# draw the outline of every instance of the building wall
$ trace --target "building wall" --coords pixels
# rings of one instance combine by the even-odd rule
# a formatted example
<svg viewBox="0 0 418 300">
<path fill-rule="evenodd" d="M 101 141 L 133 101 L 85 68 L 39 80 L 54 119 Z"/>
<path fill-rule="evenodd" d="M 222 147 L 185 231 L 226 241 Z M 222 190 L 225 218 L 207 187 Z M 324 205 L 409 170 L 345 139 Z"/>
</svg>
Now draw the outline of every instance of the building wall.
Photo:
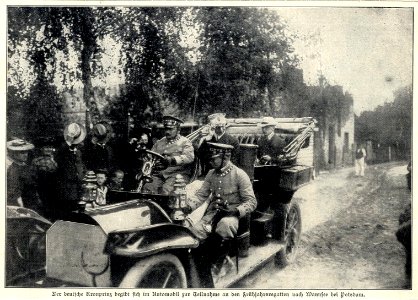
<svg viewBox="0 0 418 300">
<path fill-rule="evenodd" d="M 353 106 L 351 105 L 347 120 L 340 126 L 338 120 L 326 118 L 319 130 L 319 138 L 322 143 L 322 147 L 320 147 L 320 151 L 322 151 L 322 166 L 319 168 L 326 169 L 332 169 L 347 166 L 353 164 L 354 137 L 354 115 Z M 320 159 L 317 163 L 321 163 Z"/>
<path fill-rule="evenodd" d="M 354 142 L 354 113 L 351 107 L 350 115 L 349 119 L 341 127 L 341 134 L 336 136 L 337 160 L 337 167 L 342 167 L 353 164 L 353 160 Z"/>
</svg>

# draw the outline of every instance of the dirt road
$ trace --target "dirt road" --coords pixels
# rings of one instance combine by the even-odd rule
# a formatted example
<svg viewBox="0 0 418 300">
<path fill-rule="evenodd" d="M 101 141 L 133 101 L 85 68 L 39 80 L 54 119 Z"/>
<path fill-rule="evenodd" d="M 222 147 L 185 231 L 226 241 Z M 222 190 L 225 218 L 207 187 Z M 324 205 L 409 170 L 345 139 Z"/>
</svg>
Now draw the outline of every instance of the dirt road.
<svg viewBox="0 0 418 300">
<path fill-rule="evenodd" d="M 355 177 L 353 168 L 340 170 L 319 176 L 313 183 L 299 190 L 295 195 L 301 206 L 302 213 L 303 233 L 295 262 L 283 270 L 279 270 L 271 263 L 258 272 L 241 281 L 236 287 L 245 288 L 316 289 L 320 288 L 339 289 L 401 289 L 410 287 L 404 276 L 404 267 L 405 257 L 404 250 L 395 237 L 399 215 L 410 201 L 410 193 L 406 186 L 405 176 L 406 172 L 406 163 L 391 163 L 368 167 L 365 178 Z"/>
</svg>

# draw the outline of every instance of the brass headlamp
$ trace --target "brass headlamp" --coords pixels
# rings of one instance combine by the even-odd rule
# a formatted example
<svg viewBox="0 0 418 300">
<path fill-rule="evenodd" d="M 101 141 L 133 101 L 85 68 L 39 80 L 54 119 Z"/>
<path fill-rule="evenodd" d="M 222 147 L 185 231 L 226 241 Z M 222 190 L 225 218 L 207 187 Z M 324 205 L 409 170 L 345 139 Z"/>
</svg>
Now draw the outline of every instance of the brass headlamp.
<svg viewBox="0 0 418 300">
<path fill-rule="evenodd" d="M 82 190 L 82 197 L 80 202 L 78 203 L 80 207 L 80 209 L 93 207 L 94 202 L 97 198 L 97 189 L 98 187 L 97 182 L 97 178 L 96 174 L 92 171 L 87 171 L 83 179 Z"/>
</svg>

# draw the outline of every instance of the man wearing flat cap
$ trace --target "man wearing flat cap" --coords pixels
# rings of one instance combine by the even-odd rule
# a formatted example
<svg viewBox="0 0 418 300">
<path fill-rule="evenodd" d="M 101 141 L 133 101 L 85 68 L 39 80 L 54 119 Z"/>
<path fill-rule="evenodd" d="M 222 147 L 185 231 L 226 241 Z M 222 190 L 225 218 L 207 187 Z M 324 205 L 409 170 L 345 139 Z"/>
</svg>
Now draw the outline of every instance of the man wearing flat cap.
<svg viewBox="0 0 418 300">
<path fill-rule="evenodd" d="M 80 149 L 80 145 L 84 140 L 86 136 L 86 131 L 83 125 L 76 123 L 70 123 L 64 130 L 64 139 L 65 141 L 57 150 L 55 159 L 57 163 L 57 182 L 56 189 L 57 201 L 51 211 L 55 218 L 59 218 L 63 215 L 77 209 L 77 203 L 81 200 L 82 190 L 82 180 L 84 176 L 85 169 L 85 165 L 83 161 L 82 150 Z"/>
<path fill-rule="evenodd" d="M 209 205 L 201 220 L 192 225 L 191 229 L 198 238 L 202 241 L 210 237 L 210 242 L 206 242 L 206 250 L 199 250 L 203 252 L 203 259 L 207 262 L 198 263 L 198 267 L 204 269 L 208 264 L 218 264 L 223 262 L 230 249 L 231 239 L 237 234 L 240 218 L 244 217 L 254 211 L 257 205 L 257 202 L 250 179 L 246 172 L 233 164 L 230 160 L 233 146 L 224 144 L 214 143 L 208 143 L 210 158 L 211 169 L 206 176 L 202 186 L 195 195 L 188 198 L 188 205 L 189 211 L 193 211 L 209 199 Z M 209 285 L 210 288 L 211 283 L 204 283 Z"/>
<path fill-rule="evenodd" d="M 260 125 L 262 129 L 263 135 L 258 142 L 258 152 L 257 157 L 261 164 L 265 164 L 276 163 L 280 154 L 281 154 L 283 149 L 286 145 L 286 140 L 280 136 L 275 133 L 275 128 L 277 123 L 273 117 L 264 117 Z"/>
<path fill-rule="evenodd" d="M 154 193 L 170 194 L 174 189 L 173 185 L 176 174 L 181 174 L 187 182 L 191 175 L 191 169 L 194 159 L 194 149 L 192 144 L 189 139 L 180 135 L 180 126 L 183 121 L 173 116 L 163 116 L 163 122 L 165 133 L 165 137 L 157 141 L 154 145 L 151 150 L 160 154 L 165 157 L 168 167 L 152 177 L 154 182 L 148 183 L 144 186 L 144 190 Z"/>
<path fill-rule="evenodd" d="M 7 205 L 19 206 L 29 208 L 39 212 L 41 208 L 41 203 L 36 188 L 34 177 L 27 162 L 28 162 L 29 152 L 34 149 L 34 145 L 21 139 L 14 139 L 7 142 L 8 156 L 12 163 L 7 170 Z"/>
</svg>

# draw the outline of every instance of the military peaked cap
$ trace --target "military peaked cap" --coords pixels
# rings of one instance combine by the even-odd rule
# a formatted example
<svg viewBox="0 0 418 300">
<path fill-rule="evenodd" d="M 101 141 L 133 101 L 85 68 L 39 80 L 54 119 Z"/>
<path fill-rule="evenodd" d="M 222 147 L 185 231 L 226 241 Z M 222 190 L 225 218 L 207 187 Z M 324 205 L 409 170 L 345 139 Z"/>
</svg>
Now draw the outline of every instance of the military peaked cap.
<svg viewBox="0 0 418 300">
<path fill-rule="evenodd" d="M 178 126 L 183 123 L 185 123 L 182 120 L 173 116 L 165 115 L 167 116 L 163 116 L 163 124 L 165 128 L 173 128 Z"/>
<path fill-rule="evenodd" d="M 209 150 L 211 157 L 216 157 L 221 155 L 222 154 L 231 154 L 231 153 L 234 148 L 233 146 L 227 144 L 217 143 L 208 142 Z"/>
</svg>

